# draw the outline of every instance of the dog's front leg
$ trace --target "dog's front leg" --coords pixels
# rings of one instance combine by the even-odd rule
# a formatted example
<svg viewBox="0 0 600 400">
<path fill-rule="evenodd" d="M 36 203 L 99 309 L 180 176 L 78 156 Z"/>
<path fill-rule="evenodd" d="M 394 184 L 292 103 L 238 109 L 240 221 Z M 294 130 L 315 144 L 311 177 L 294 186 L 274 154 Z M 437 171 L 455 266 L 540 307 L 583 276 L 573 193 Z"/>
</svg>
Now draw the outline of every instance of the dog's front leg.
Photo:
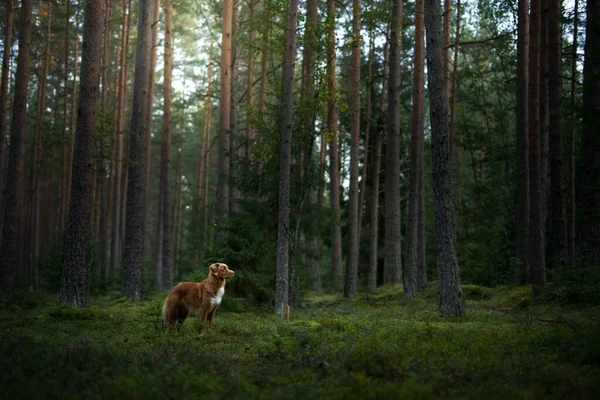
<svg viewBox="0 0 600 400">
<path fill-rule="evenodd" d="M 209 307 L 202 307 L 199 314 L 200 324 L 200 332 L 199 330 L 200 335 L 203 335 L 209 323 L 208 319 L 209 311 Z"/>
</svg>

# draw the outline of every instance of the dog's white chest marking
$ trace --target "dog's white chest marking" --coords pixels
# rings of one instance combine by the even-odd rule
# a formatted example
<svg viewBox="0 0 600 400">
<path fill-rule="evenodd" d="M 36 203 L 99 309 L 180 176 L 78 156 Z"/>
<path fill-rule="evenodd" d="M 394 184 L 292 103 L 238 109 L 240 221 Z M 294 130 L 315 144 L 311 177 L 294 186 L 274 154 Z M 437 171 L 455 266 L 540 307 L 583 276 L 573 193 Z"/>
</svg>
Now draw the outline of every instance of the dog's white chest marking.
<svg viewBox="0 0 600 400">
<path fill-rule="evenodd" d="M 220 304 L 222 300 L 222 298 L 225 292 L 224 287 L 224 285 L 220 287 L 217 293 L 214 297 L 210 299 L 210 304 L 214 306 Z"/>
</svg>

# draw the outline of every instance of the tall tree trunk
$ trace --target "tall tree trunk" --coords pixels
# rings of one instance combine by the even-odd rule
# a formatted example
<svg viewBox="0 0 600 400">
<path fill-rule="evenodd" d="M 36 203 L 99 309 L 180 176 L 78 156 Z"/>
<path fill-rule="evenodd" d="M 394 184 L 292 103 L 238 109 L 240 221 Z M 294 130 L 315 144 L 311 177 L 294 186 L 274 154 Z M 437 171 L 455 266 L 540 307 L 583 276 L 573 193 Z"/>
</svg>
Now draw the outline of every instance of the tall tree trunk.
<svg viewBox="0 0 600 400">
<path fill-rule="evenodd" d="M 529 60 L 529 21 L 528 16 L 529 0 L 519 0 L 518 7 L 518 28 L 517 57 L 516 130 L 517 175 L 516 180 L 516 213 L 515 217 L 516 237 L 516 266 L 515 277 L 517 282 L 523 285 L 529 282 L 529 264 L 527 256 L 527 246 L 529 234 L 529 215 L 530 211 L 529 188 L 529 140 L 528 136 L 529 126 L 528 100 L 529 72 L 528 66 Z"/>
<path fill-rule="evenodd" d="M 162 289 L 169 290 L 173 284 L 173 270 L 172 233 L 173 229 L 170 182 L 169 176 L 171 168 L 171 126 L 172 90 L 173 52 L 172 47 L 173 41 L 172 36 L 173 22 L 172 24 L 173 6 L 173 0 L 166 0 L 165 13 L 164 68 L 164 91 L 163 134 L 161 152 L 161 165 L 160 194 L 162 198 L 161 217 L 163 235 L 162 254 L 163 259 L 162 266 Z"/>
<path fill-rule="evenodd" d="M 122 238 L 121 233 L 121 215 L 123 210 L 122 205 L 122 183 L 124 172 L 122 158 L 123 160 L 123 142 L 125 123 L 125 105 L 127 73 L 128 38 L 129 12 L 131 4 L 131 0 L 123 0 L 123 20 L 122 27 L 120 67 L 118 81 L 118 94 L 116 116 L 116 131 L 114 159 L 113 161 L 114 169 L 113 205 L 112 220 L 110 267 L 112 270 L 116 270 L 119 258 Z"/>
<path fill-rule="evenodd" d="M 385 217 L 385 246 L 384 283 L 401 283 L 401 211 L 400 188 L 400 120 L 399 116 L 400 106 L 400 65 L 403 9 L 402 0 L 394 0 L 392 7 L 389 65 L 388 98 L 388 132 L 386 144 Z"/>
<path fill-rule="evenodd" d="M 419 164 L 419 176 L 418 187 L 419 197 L 418 222 L 417 245 L 417 287 L 419 291 L 425 289 L 427 285 L 426 243 L 426 232 L 425 219 L 426 215 L 425 206 L 424 169 L 425 158 L 424 157 L 424 133 L 420 135 L 419 146 L 419 158 L 421 162 Z"/>
<path fill-rule="evenodd" d="M 458 60 L 460 36 L 461 8 L 461 4 L 460 0 L 457 0 L 456 5 L 456 24 L 454 48 L 453 68 L 452 75 L 452 89 L 450 95 L 450 123 L 449 127 L 450 143 L 450 152 L 451 158 L 453 157 L 455 138 L 455 115 L 456 95 L 458 79 Z M 461 205 L 461 200 L 459 196 L 457 204 Z M 458 172 L 459 180 L 460 178 L 460 169 L 459 167 Z M 458 193 L 461 193 L 460 189 Z"/>
<path fill-rule="evenodd" d="M 600 263 L 600 207 L 600 173 L 600 137 L 598 129 L 600 125 L 600 68 L 600 30 L 596 21 L 600 21 L 600 0 L 587 0 L 587 16 L 585 50 L 585 56 L 583 74 L 583 114 L 582 137 L 577 186 L 577 200 L 578 220 L 576 221 L 577 253 L 585 265 L 597 267 Z"/>
<path fill-rule="evenodd" d="M 329 168 L 330 178 L 330 205 L 333 215 L 331 241 L 331 262 L 332 274 L 331 279 L 333 291 L 341 291 L 342 279 L 342 252 L 340 218 L 340 179 L 338 145 L 338 123 L 337 100 L 337 87 L 335 67 L 335 0 L 327 0 L 327 68 L 326 73 L 327 101 L 327 121 L 329 140 L 329 154 L 330 164 Z"/>
<path fill-rule="evenodd" d="M 145 189 L 146 183 L 145 168 L 147 148 L 145 139 L 148 111 L 148 83 L 150 78 L 151 44 L 151 24 L 155 0 L 141 0 L 139 14 L 134 86 L 132 106 L 131 129 L 129 156 L 131 163 L 128 167 L 128 174 L 125 230 L 123 253 L 123 272 L 122 295 L 136 301 L 141 299 L 141 276 L 144 253 L 143 243 L 145 234 Z"/>
<path fill-rule="evenodd" d="M 540 25 L 540 67 L 539 71 L 540 87 L 539 93 L 540 143 L 540 171 L 541 195 L 542 225 L 545 233 L 547 214 L 547 196 L 549 176 L 548 165 L 549 143 L 549 107 L 548 84 L 548 0 L 541 0 Z"/>
<path fill-rule="evenodd" d="M 270 14 L 271 0 L 264 0 L 263 8 L 264 28 L 265 26 L 262 37 L 261 60 L 261 73 L 259 90 L 258 101 L 258 110 L 260 115 L 263 115 L 265 107 L 267 71 L 267 65 L 268 61 L 270 40 L 269 41 L 270 31 Z"/>
<path fill-rule="evenodd" d="M 25 140 L 27 129 L 27 87 L 29 79 L 31 38 L 31 26 L 32 4 L 31 0 L 23 0 L 21 4 L 19 28 L 19 47 L 15 80 L 15 95 L 13 104 L 7 184 L 5 195 L 3 226 L 0 263 L 0 302 L 7 303 L 12 301 L 14 281 L 17 263 L 17 245 L 19 238 L 25 232 L 19 232 L 20 224 L 19 197 L 24 187 L 23 173 L 25 145 Z"/>
<path fill-rule="evenodd" d="M 211 61 L 207 68 L 207 84 L 206 93 L 204 99 L 204 114 L 203 127 L 201 135 L 201 144 L 198 165 L 197 187 L 195 203 L 195 215 L 200 217 L 201 203 L 204 204 L 204 198 L 201 196 L 207 196 L 207 187 L 204 182 L 207 164 L 209 143 L 209 135 L 212 105 L 210 95 L 213 72 L 213 66 Z M 196 244 L 194 250 L 194 256 L 195 264 L 198 265 L 201 251 L 205 248 L 207 241 L 205 230 L 201 231 L 201 226 L 208 226 L 205 215 L 201 225 L 199 219 L 194 228 L 194 235 L 196 240 Z"/>
<path fill-rule="evenodd" d="M 275 313 L 281 313 L 283 305 L 289 302 L 288 283 L 290 248 L 290 172 L 291 159 L 294 94 L 297 15 L 298 13 L 298 0 L 289 0 L 288 5 L 285 52 L 284 87 L 281 150 L 279 186 L 278 229 L 275 304 L 274 309 Z"/>
<path fill-rule="evenodd" d="M 47 3 L 47 30 L 44 45 L 44 50 L 41 67 L 39 74 L 37 103 L 32 160 L 33 162 L 30 185 L 32 196 L 30 215 L 30 223 L 29 276 L 28 283 L 31 288 L 37 289 L 38 266 L 40 255 L 40 245 L 42 234 L 40 224 L 40 197 L 42 177 L 42 165 L 46 150 L 42 138 L 42 127 L 46 104 L 46 94 L 47 80 L 50 61 L 50 47 L 52 23 L 52 3 Z"/>
<path fill-rule="evenodd" d="M 443 27 L 443 52 L 444 74 L 445 92 L 447 101 L 450 97 L 450 91 L 449 93 L 450 85 L 450 58 L 449 54 L 450 38 L 450 29 L 451 13 L 452 9 L 451 0 L 444 0 Z"/>
<path fill-rule="evenodd" d="M 150 76 L 148 84 L 149 85 L 147 102 L 148 112 L 147 116 L 146 133 L 145 137 L 147 150 L 145 170 L 146 177 L 145 200 L 146 204 L 145 209 L 146 220 L 148 220 L 149 212 L 149 203 L 152 161 L 152 137 L 153 117 L 154 93 L 154 89 L 155 85 L 154 78 L 157 60 L 158 35 L 158 31 L 160 11 L 160 0 L 155 0 L 151 24 L 152 32 L 152 36 L 150 68 Z M 145 249 L 150 250 L 150 235 L 145 232 L 144 237 Z"/>
<path fill-rule="evenodd" d="M 252 123 L 254 108 L 255 97 L 254 92 L 254 51 L 252 47 L 248 46 L 247 82 L 248 88 L 247 94 L 248 100 L 247 125 L 246 134 L 246 157 L 251 161 L 251 144 L 254 138 L 254 127 Z M 252 24 L 255 24 L 255 9 L 257 0 L 249 0 L 249 19 Z M 253 26 L 251 24 L 248 39 L 248 43 L 252 45 L 256 39 L 256 32 Z"/>
<path fill-rule="evenodd" d="M 575 0 L 574 8 L 573 37 L 573 41 L 571 65 L 570 109 L 570 121 L 571 125 L 569 141 L 570 145 L 569 164 L 569 193 L 568 222 L 569 255 L 572 260 L 575 255 L 575 223 L 576 207 L 575 172 L 576 168 L 575 161 L 575 109 L 576 87 L 577 72 L 578 46 L 578 11 L 579 1 Z"/>
<path fill-rule="evenodd" d="M 173 252 L 174 266 L 178 265 L 180 257 L 181 245 L 182 214 L 182 199 L 183 183 L 182 179 L 183 173 L 183 159 L 181 149 L 178 149 L 178 163 L 176 181 L 176 194 L 173 226 Z M 173 275 L 178 276 L 177 268 L 174 268 Z"/>
<path fill-rule="evenodd" d="M 425 17 L 427 53 L 428 86 L 432 135 L 432 152 L 435 210 L 435 221 L 439 291 L 439 306 L 442 316 L 457 316 L 465 313 L 465 301 L 460 284 L 460 279 L 456 249 L 456 230 L 451 180 L 451 162 L 448 129 L 448 114 L 444 88 L 442 46 L 442 39 L 440 29 L 440 0 L 427 0 L 425 6 Z"/>
<path fill-rule="evenodd" d="M 424 75 L 424 0 L 417 0 L 415 19 L 415 51 L 413 61 L 413 99 L 411 123 L 411 169 L 409 183 L 409 189 L 408 210 L 406 232 L 406 256 L 404 268 L 404 291 L 405 297 L 415 297 L 417 289 L 421 289 L 418 284 L 418 246 L 420 195 L 419 179 L 422 161 L 420 147 L 423 134 L 423 109 Z"/>
<path fill-rule="evenodd" d="M 78 307 L 83 307 L 87 305 L 88 297 L 88 291 L 86 283 L 87 265 L 86 255 L 90 236 L 90 223 L 92 215 L 92 189 L 95 173 L 94 169 L 95 135 L 100 93 L 99 88 L 102 53 L 104 0 L 88 0 L 85 9 L 83 46 L 80 76 L 81 78 L 76 139 L 72 168 L 72 191 L 65 242 L 64 263 L 60 295 L 60 304 Z"/>
<path fill-rule="evenodd" d="M 12 43 L 13 18 L 15 9 L 13 0 L 7 0 L 7 6 L 5 32 L 0 87 L 0 212 L 1 212 L 4 201 L 5 147 L 7 102 L 8 98 L 8 85 L 10 57 L 10 50 Z M 2 221 L 0 218 L 0 235 L 2 232 Z"/>
<path fill-rule="evenodd" d="M 361 44 L 360 23 L 360 14 L 361 0 L 353 0 L 352 41 L 352 68 L 351 119 L 351 147 L 350 170 L 350 180 L 348 220 L 348 253 L 344 292 L 344 296 L 353 298 L 356 297 L 357 291 L 359 246 L 359 231 L 358 192 L 360 121 L 360 48 Z"/>
<path fill-rule="evenodd" d="M 73 81 L 73 86 L 71 96 L 71 105 L 69 129 L 70 135 L 70 152 L 69 163 L 72 163 L 74 149 L 76 116 L 77 94 L 78 85 L 77 82 L 77 74 L 74 74 Z M 75 12 L 75 24 L 76 28 L 75 33 L 75 44 L 73 66 L 73 71 L 77 71 L 78 67 L 79 49 L 79 16 L 77 12 Z M 67 189 L 67 198 L 66 200 L 67 206 L 70 202 L 70 192 L 71 186 L 72 168 L 68 168 Z"/>
<path fill-rule="evenodd" d="M 61 155 L 61 169 L 60 194 L 59 223 L 58 221 L 60 235 L 64 232 L 66 218 L 67 202 L 67 178 L 69 174 L 67 172 L 68 167 L 67 162 L 67 146 L 69 142 L 67 138 L 67 127 L 68 123 L 67 116 L 67 111 L 69 88 L 68 89 L 69 71 L 69 46 L 70 38 L 69 34 L 70 22 L 70 0 L 66 0 L 66 4 L 65 55 L 64 70 L 64 88 L 63 119 Z"/>
<path fill-rule="evenodd" d="M 239 32 L 239 2 L 235 1 L 232 16 L 232 29 L 231 33 L 232 39 L 232 43 L 230 77 L 231 83 L 230 88 L 231 92 L 230 97 L 230 138 L 229 161 L 230 165 L 229 170 L 229 212 L 238 213 L 239 209 L 240 190 L 237 178 L 238 174 L 239 147 L 238 128 L 238 115 L 237 111 L 238 107 L 237 90 L 238 85 L 236 81 L 239 70 L 238 53 L 240 45 L 238 38 Z"/>
<path fill-rule="evenodd" d="M 220 113 L 219 124 L 219 166 L 217 196 L 218 209 L 217 216 L 217 240 L 220 244 L 224 239 L 226 219 L 229 211 L 229 202 L 230 146 L 231 87 L 232 35 L 233 0 L 223 0 L 222 17 L 221 71 L 221 88 L 219 106 Z"/>
<path fill-rule="evenodd" d="M 564 163 L 561 130 L 561 103 L 562 91 L 561 68 L 561 0 L 550 0 L 548 18 L 549 44 L 548 56 L 549 70 L 549 103 L 550 117 L 549 132 L 551 173 L 550 177 L 551 185 L 551 212 L 552 218 L 550 226 L 551 230 L 552 266 L 554 270 L 566 265 L 568 261 L 568 245 L 565 196 L 564 189 Z"/>
<path fill-rule="evenodd" d="M 528 246 L 528 258 L 531 281 L 535 286 L 544 286 L 546 282 L 545 275 L 544 228 L 543 224 L 542 197 L 540 125 L 540 106 L 539 102 L 540 82 L 540 39 L 541 5 L 540 0 L 531 0 L 529 56 L 529 84 L 528 91 L 529 97 L 528 102 L 529 124 L 529 163 L 530 193 L 529 231 Z"/>
<path fill-rule="evenodd" d="M 385 103 L 387 88 L 386 82 L 388 65 L 390 26 L 389 22 L 386 31 L 386 35 L 387 39 L 384 46 L 384 58 L 382 72 L 382 86 L 379 107 L 379 116 L 377 121 L 376 132 L 375 157 L 373 164 L 373 173 L 372 192 L 370 216 L 370 240 L 368 286 L 369 290 L 372 291 L 376 289 L 377 285 L 378 259 L 379 208 L 379 187 L 380 183 L 382 147 L 384 138 L 385 125 Z"/>
</svg>

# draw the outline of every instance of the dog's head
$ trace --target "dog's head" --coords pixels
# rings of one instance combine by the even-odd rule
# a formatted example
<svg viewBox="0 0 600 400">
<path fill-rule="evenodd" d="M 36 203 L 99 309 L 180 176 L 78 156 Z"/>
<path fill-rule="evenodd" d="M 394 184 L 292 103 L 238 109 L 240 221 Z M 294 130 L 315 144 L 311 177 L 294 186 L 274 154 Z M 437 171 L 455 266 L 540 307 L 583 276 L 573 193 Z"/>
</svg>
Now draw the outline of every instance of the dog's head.
<svg viewBox="0 0 600 400">
<path fill-rule="evenodd" d="M 218 278 L 225 279 L 230 278 L 234 276 L 234 271 L 230 270 L 226 264 L 222 263 L 215 263 L 209 266 L 209 274 L 210 274 Z"/>
</svg>

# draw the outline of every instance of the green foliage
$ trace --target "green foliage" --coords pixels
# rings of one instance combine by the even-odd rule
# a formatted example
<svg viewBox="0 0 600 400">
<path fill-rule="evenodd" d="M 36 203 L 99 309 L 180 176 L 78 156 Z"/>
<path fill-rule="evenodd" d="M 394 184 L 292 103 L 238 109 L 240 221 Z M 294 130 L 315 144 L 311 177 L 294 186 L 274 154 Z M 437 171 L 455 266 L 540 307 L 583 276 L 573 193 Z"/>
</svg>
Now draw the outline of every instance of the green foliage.
<svg viewBox="0 0 600 400">
<path fill-rule="evenodd" d="M 531 288 L 484 288 L 472 285 L 464 287 L 470 310 L 464 317 L 452 319 L 440 318 L 435 302 L 435 283 L 431 283 L 421 298 L 404 300 L 399 286 L 384 286 L 368 298 L 350 300 L 335 296 L 307 295 L 302 308 L 292 310 L 290 322 L 284 324 L 278 315 L 258 312 L 233 313 L 220 310 L 206 335 L 198 337 L 198 320 L 190 317 L 178 331 L 164 332 L 161 327 L 160 315 L 162 296 L 135 304 L 121 298 L 108 299 L 92 298 L 90 307 L 83 309 L 58 307 L 56 296 L 18 292 L 16 305 L 3 307 L 0 313 L 0 366 L 4 372 L 0 378 L 4 398 L 159 398 L 201 396 L 208 399 L 253 397 L 262 399 L 315 398 L 363 399 L 396 398 L 592 398 L 600 387 L 599 307 L 584 309 L 561 306 L 554 302 L 533 303 L 521 309 L 513 308 L 515 299 L 530 295 Z"/>
</svg>

